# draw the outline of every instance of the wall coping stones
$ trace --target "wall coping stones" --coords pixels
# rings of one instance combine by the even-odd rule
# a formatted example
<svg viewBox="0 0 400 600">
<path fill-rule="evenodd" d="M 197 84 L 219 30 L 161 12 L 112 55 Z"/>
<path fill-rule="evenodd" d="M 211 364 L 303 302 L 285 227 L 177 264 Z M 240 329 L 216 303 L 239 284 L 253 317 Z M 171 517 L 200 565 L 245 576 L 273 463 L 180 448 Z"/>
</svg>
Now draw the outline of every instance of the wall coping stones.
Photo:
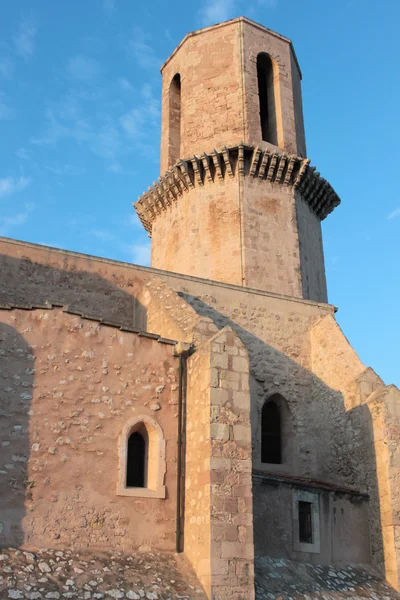
<svg viewBox="0 0 400 600">
<path fill-rule="evenodd" d="M 268 184 L 277 184 L 297 190 L 312 212 L 322 221 L 340 204 L 340 199 L 328 181 L 321 177 L 314 166 L 310 166 L 310 159 L 288 154 L 284 152 L 252 146 L 242 143 L 237 146 L 223 148 L 219 151 L 213 150 L 200 156 L 194 155 L 186 159 L 180 159 L 144 193 L 138 199 L 133 205 L 144 227 L 151 236 L 152 224 L 161 213 L 165 211 L 182 196 L 193 188 L 240 175 L 259 180 Z"/>
<path fill-rule="evenodd" d="M 115 328 L 121 331 L 135 334 L 141 337 L 149 338 L 161 343 L 174 346 L 179 343 L 179 341 L 166 338 L 160 335 L 144 331 L 131 327 L 123 326 L 119 323 L 115 321 L 110 321 L 72 309 L 59 303 L 47 303 L 42 304 L 0 304 L 0 310 L 35 310 L 40 309 L 51 310 L 54 308 L 62 308 L 65 313 L 78 316 L 83 319 L 97 322 L 101 325 Z"/>
</svg>

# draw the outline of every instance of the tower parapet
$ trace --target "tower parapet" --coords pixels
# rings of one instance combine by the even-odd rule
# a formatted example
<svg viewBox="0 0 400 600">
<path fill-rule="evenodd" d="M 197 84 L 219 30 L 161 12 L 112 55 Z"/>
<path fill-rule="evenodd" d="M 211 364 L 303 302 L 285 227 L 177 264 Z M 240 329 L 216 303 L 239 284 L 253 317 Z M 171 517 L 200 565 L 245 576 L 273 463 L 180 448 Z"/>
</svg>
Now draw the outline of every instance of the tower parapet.
<svg viewBox="0 0 400 600">
<path fill-rule="evenodd" d="M 297 297 L 326 302 L 327 296 L 320 222 L 341 202 L 332 188 L 310 165 L 306 152 L 300 82 L 301 72 L 290 40 L 243 17 L 188 34 L 161 68 L 163 80 L 162 101 L 161 176 L 138 200 L 135 207 L 144 226 L 152 238 L 152 267 Z"/>
</svg>

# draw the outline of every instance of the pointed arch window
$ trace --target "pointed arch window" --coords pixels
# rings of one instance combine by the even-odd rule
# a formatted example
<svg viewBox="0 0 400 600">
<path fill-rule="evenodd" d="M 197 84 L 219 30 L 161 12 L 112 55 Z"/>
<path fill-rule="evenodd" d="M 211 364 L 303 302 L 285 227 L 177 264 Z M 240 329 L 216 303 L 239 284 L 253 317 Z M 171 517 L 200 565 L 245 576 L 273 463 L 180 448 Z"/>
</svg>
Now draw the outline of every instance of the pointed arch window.
<svg viewBox="0 0 400 600">
<path fill-rule="evenodd" d="M 169 166 L 173 166 L 180 157 L 181 133 L 181 80 L 180 75 L 178 72 L 173 78 L 170 85 L 169 94 L 169 154 Z"/>
<path fill-rule="evenodd" d="M 166 491 L 164 482 L 166 470 L 165 451 L 165 441 L 161 427 L 151 416 L 143 415 L 127 422 L 120 436 L 119 453 L 119 472 L 117 490 L 117 495 L 141 497 L 165 498 Z"/>
<path fill-rule="evenodd" d="M 261 463 L 278 464 L 282 464 L 282 423 L 280 406 L 272 399 L 266 401 L 262 409 L 261 428 L 262 439 L 261 440 Z"/>
<path fill-rule="evenodd" d="M 135 431 L 129 436 L 128 443 L 127 461 L 126 482 L 126 487 L 138 487 L 143 488 L 147 487 L 147 469 L 148 447 L 148 437 L 145 432 Z"/>
<path fill-rule="evenodd" d="M 274 145 L 278 145 L 277 122 L 275 95 L 274 66 L 270 56 L 266 53 L 260 53 L 257 57 L 257 75 L 260 111 L 260 121 L 262 140 L 269 142 Z"/>
</svg>

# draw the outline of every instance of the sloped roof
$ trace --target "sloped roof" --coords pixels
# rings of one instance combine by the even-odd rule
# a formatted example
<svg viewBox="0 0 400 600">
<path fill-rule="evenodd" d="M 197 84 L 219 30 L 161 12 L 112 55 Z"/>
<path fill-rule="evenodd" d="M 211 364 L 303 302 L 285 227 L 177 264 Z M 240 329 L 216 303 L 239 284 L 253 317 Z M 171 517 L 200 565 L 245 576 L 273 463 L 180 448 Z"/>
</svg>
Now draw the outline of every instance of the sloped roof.
<svg viewBox="0 0 400 600">
<path fill-rule="evenodd" d="M 344 599 L 359 600 L 400 600 L 400 594 L 387 585 L 371 567 L 358 565 L 349 565 L 341 568 L 303 563 L 282 559 L 257 556 L 255 562 L 256 600 L 340 600 Z"/>
<path fill-rule="evenodd" d="M 174 599 L 189 600 L 208 600 L 204 592 L 183 556 L 157 552 L 124 554 L 120 552 L 108 553 L 99 551 L 91 554 L 85 551 L 57 550 L 46 550 L 31 552 L 9 548 L 0 550 L 0 599 L 25 599 L 32 600 L 48 598 L 55 599 L 101 599 L 107 600 L 118 599 L 170 600 Z"/>
</svg>

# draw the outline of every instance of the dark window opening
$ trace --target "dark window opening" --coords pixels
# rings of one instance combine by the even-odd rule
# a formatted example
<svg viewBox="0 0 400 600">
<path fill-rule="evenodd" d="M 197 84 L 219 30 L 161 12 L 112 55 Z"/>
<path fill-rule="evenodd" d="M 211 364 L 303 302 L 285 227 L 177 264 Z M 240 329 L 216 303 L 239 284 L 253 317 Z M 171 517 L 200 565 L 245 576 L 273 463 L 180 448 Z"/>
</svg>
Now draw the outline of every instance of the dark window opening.
<svg viewBox="0 0 400 600">
<path fill-rule="evenodd" d="M 126 482 L 126 487 L 139 487 L 143 488 L 146 487 L 145 482 L 146 443 L 144 437 L 139 432 L 135 432 L 130 435 L 128 442 L 127 467 Z"/>
<path fill-rule="evenodd" d="M 180 74 L 176 74 L 172 79 L 169 92 L 169 167 L 175 164 L 180 157 L 181 129 L 181 81 Z"/>
<path fill-rule="evenodd" d="M 267 53 L 260 53 L 257 57 L 257 74 L 260 110 L 260 122 L 261 126 L 262 140 L 278 146 L 275 99 L 274 80 L 273 65 L 271 59 Z"/>
<path fill-rule="evenodd" d="M 303 543 L 313 543 L 312 516 L 312 503 L 303 501 L 298 501 L 298 510 L 299 532 L 299 541 Z"/>
<path fill-rule="evenodd" d="M 261 463 L 282 464 L 281 421 L 280 407 L 273 401 L 269 401 L 264 404 L 262 411 L 261 427 L 262 431 L 261 454 Z"/>
</svg>

